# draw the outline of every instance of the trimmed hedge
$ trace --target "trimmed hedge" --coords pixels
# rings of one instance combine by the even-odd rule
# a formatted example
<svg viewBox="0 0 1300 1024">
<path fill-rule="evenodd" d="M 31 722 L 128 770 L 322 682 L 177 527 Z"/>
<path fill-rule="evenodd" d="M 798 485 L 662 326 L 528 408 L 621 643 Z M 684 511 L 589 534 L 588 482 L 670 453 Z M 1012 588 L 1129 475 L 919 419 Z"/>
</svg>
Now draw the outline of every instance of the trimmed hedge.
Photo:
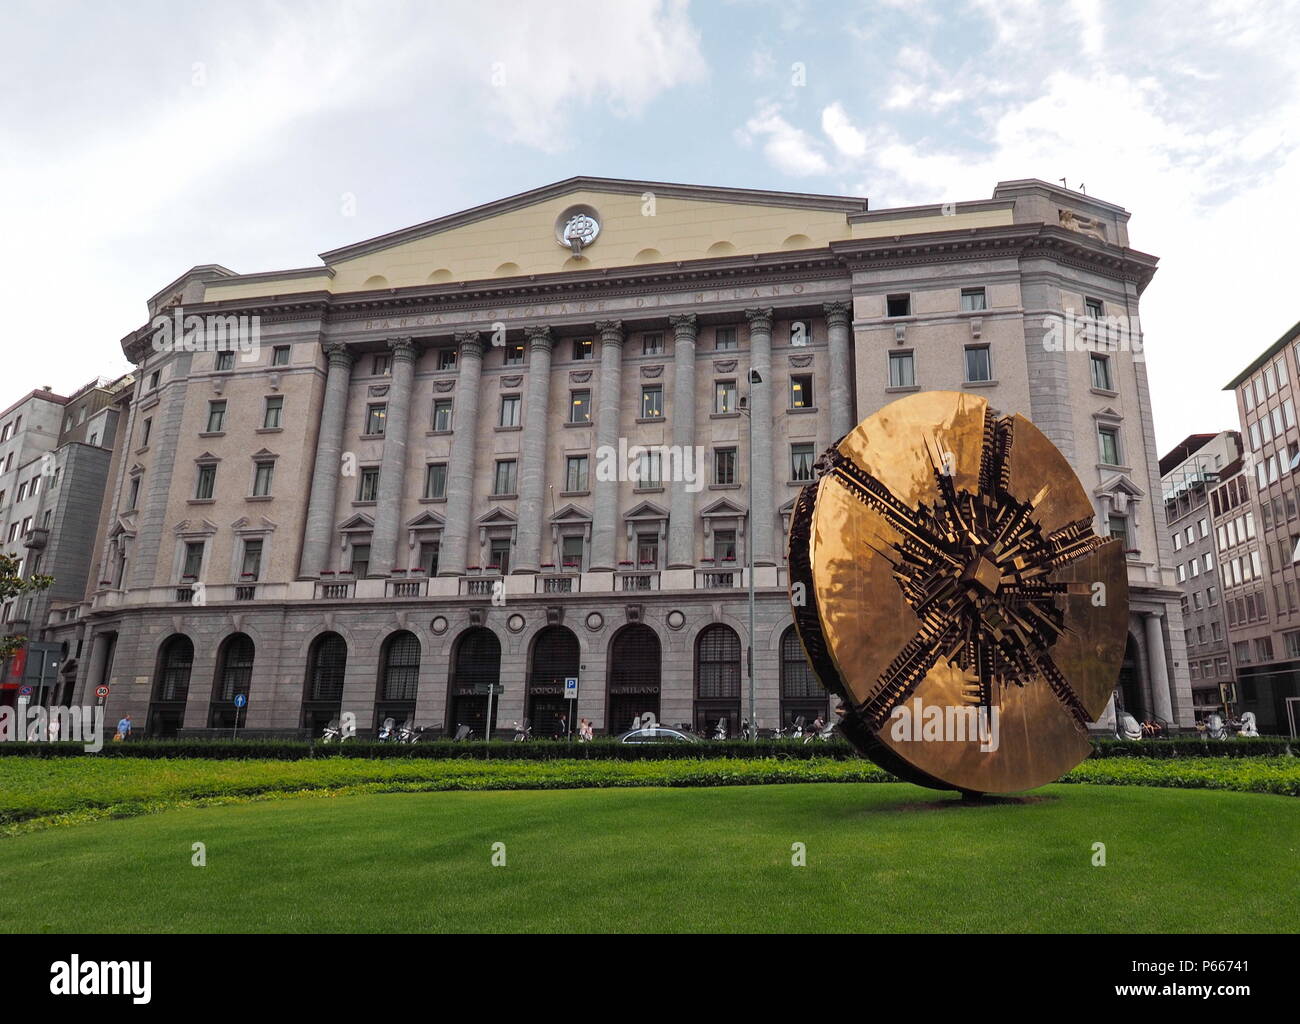
<svg viewBox="0 0 1300 1024">
<path fill-rule="evenodd" d="M 378 743 L 373 741 L 326 744 L 292 740 L 147 740 L 105 743 L 99 757 L 231 760 L 296 760 L 330 758 L 361 759 L 453 759 L 522 761 L 587 760 L 709 760 L 721 758 L 804 760 L 815 758 L 842 760 L 858 758 L 856 751 L 844 741 L 760 740 L 756 743 L 740 739 L 656 745 L 624 744 L 605 736 L 586 743 L 543 740 L 526 742 L 496 741 L 455 742 L 444 740 L 413 744 Z M 1235 738 L 1221 742 L 1192 736 L 1138 741 L 1093 739 L 1093 758 L 1237 758 L 1288 757 L 1300 754 L 1300 741 L 1279 737 Z M 61 742 L 56 744 L 0 742 L 0 756 L 55 758 L 86 756 L 81 743 Z"/>
</svg>

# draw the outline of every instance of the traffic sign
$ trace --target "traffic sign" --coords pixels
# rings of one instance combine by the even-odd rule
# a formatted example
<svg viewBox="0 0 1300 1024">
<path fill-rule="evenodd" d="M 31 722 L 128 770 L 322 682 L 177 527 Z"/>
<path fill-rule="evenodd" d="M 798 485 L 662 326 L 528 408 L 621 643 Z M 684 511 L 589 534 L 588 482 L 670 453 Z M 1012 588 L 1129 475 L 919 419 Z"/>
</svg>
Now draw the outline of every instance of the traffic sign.
<svg viewBox="0 0 1300 1024">
<path fill-rule="evenodd" d="M 480 683 L 473 686 L 475 694 L 480 695 L 500 695 L 504 693 L 504 686 L 501 684 L 494 684 Z"/>
<path fill-rule="evenodd" d="M 106 685 L 100 685 L 95 690 L 96 697 L 105 698 L 110 694 L 110 688 Z"/>
<path fill-rule="evenodd" d="M 234 701 L 235 708 L 244 708 L 247 703 L 247 695 L 240 693 L 235 696 Z"/>
<path fill-rule="evenodd" d="M 572 700 L 576 700 L 578 696 L 578 677 L 566 677 L 564 684 L 564 698 Z"/>
<path fill-rule="evenodd" d="M 33 687 L 29 685 L 25 685 L 18 690 L 19 696 L 30 696 L 33 692 Z"/>
</svg>

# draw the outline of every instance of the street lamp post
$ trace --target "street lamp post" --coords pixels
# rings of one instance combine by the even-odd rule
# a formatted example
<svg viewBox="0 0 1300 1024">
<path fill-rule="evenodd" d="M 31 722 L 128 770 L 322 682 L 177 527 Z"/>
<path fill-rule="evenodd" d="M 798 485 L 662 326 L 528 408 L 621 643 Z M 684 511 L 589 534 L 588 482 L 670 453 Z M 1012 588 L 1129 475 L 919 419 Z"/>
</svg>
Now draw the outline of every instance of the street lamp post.
<svg viewBox="0 0 1300 1024">
<path fill-rule="evenodd" d="M 748 423 L 748 476 L 747 480 L 749 513 L 749 525 L 745 540 L 748 583 L 748 632 L 747 657 L 749 726 L 751 742 L 757 740 L 756 700 L 754 666 L 755 606 L 755 586 L 753 553 L 754 495 L 753 479 L 754 475 L 753 421 L 751 408 L 746 395 L 739 404 L 740 411 L 745 415 Z M 751 387 L 763 384 L 761 376 L 757 370 L 751 369 L 748 374 Z"/>
</svg>

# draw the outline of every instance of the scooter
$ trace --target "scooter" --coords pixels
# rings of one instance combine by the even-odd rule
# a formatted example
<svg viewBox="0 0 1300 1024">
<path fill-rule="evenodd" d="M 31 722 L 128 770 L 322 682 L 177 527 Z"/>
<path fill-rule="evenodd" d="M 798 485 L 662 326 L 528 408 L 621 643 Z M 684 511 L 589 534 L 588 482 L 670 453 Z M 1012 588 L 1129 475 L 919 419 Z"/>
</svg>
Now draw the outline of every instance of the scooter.
<svg viewBox="0 0 1300 1024">
<path fill-rule="evenodd" d="M 727 726 L 726 719 L 720 719 L 717 724 L 713 737 L 714 740 L 727 740 Z"/>
<path fill-rule="evenodd" d="M 384 720 L 378 732 L 377 739 L 380 742 L 393 742 L 397 740 L 397 733 L 395 720 L 390 717 Z"/>
<path fill-rule="evenodd" d="M 321 743 L 331 743 L 337 741 L 342 742 L 342 730 L 338 718 L 332 718 L 324 728 L 321 739 Z"/>
<path fill-rule="evenodd" d="M 523 742 L 531 740 L 532 736 L 532 728 L 531 723 L 525 719 L 522 725 L 517 721 L 514 722 L 515 733 L 513 738 L 514 742 Z"/>
</svg>

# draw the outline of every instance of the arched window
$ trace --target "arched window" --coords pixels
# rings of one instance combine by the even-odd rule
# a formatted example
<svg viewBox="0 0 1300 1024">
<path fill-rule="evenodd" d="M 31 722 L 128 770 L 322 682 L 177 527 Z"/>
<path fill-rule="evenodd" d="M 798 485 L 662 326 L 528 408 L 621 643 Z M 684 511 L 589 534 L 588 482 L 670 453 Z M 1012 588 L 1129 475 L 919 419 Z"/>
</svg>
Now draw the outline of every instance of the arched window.
<svg viewBox="0 0 1300 1024">
<path fill-rule="evenodd" d="M 534 640 L 528 680 L 528 718 L 535 737 L 548 738 L 570 734 L 573 730 L 572 714 L 576 714 L 576 708 L 569 705 L 578 703 L 564 699 L 565 678 L 578 677 L 581 657 L 579 642 L 571 630 L 561 625 L 550 625 L 541 630 Z"/>
<path fill-rule="evenodd" d="M 146 735 L 158 737 L 173 737 L 183 725 L 194 656 L 194 648 L 190 637 L 177 633 L 166 640 L 160 649 L 152 699 L 146 729 Z"/>
<path fill-rule="evenodd" d="M 489 698 L 485 688 L 499 685 L 501 648 L 499 640 L 493 631 L 485 627 L 470 627 L 457 639 L 449 683 L 447 730 L 452 737 L 463 726 L 473 731 L 475 737 L 481 739 L 487 735 L 488 725 L 487 717 Z M 495 729 L 500 696 L 494 694 L 491 701 L 492 717 L 492 728 Z"/>
<path fill-rule="evenodd" d="M 661 707 L 661 644 L 653 628 L 641 623 L 624 626 L 615 636 L 610 645 L 609 657 L 606 731 L 614 736 L 629 729 L 648 712 L 659 722 Z"/>
<path fill-rule="evenodd" d="M 725 722 L 726 733 L 729 737 L 738 735 L 740 726 L 741 644 L 734 630 L 723 624 L 713 624 L 702 630 L 697 639 L 695 672 L 696 678 L 695 725 L 698 732 L 710 737 L 717 732 L 719 721 Z"/>
<path fill-rule="evenodd" d="M 340 716 L 347 660 L 347 643 L 338 633 L 326 632 L 315 638 L 309 651 L 303 710 L 303 724 L 314 735 L 333 719 Z"/>
<path fill-rule="evenodd" d="M 388 717 L 393 718 L 398 725 L 414 716 L 417 695 L 421 648 L 418 638 L 410 631 L 399 631 L 389 636 L 383 645 L 378 697 L 376 708 L 376 728 Z"/>
<path fill-rule="evenodd" d="M 233 728 L 238 720 L 242 724 L 246 719 L 246 712 L 235 707 L 234 701 L 236 696 L 241 695 L 248 698 L 255 655 L 255 647 L 252 640 L 246 634 L 236 633 L 226 638 L 219 649 L 217 663 L 217 671 L 209 719 L 209 727 L 218 729 Z"/>
<path fill-rule="evenodd" d="M 795 628 L 792 624 L 782 635 L 780 655 L 781 715 L 783 724 L 788 726 L 801 716 L 809 725 L 819 716 L 825 717 L 828 707 L 828 695 L 813 672 L 804 651 Z"/>
</svg>

